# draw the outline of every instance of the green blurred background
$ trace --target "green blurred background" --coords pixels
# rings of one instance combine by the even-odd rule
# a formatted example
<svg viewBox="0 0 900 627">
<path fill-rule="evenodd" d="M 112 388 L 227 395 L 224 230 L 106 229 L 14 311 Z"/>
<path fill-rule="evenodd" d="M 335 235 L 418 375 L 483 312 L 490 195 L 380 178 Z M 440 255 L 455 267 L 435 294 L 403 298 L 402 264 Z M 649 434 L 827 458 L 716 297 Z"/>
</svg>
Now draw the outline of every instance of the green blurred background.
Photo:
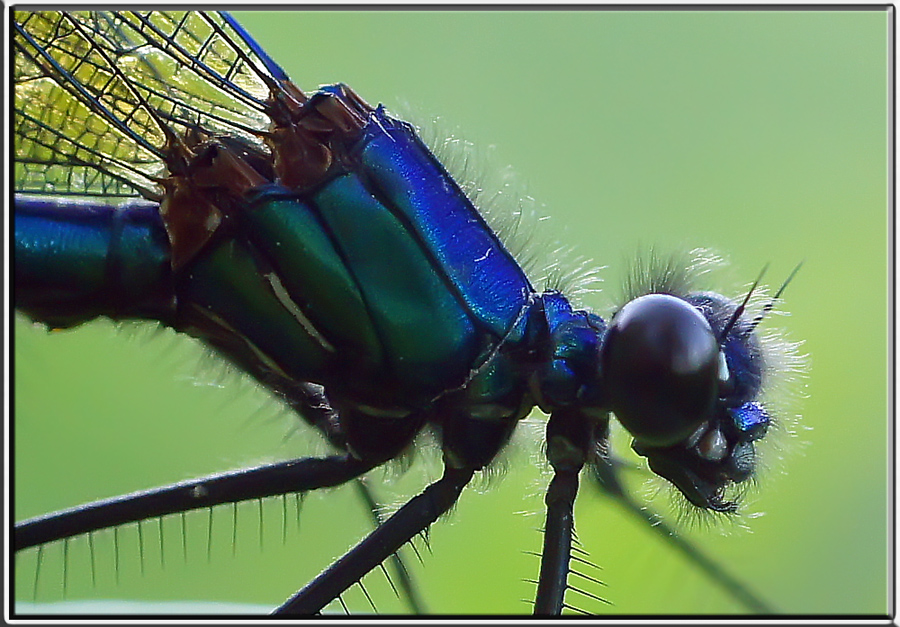
<svg viewBox="0 0 900 627">
<path fill-rule="evenodd" d="M 763 326 L 782 329 L 809 357 L 809 371 L 787 413 L 802 413 L 798 437 L 788 438 L 782 460 L 764 475 L 748 509 L 765 515 L 741 520 L 748 527 L 695 525 L 685 532 L 772 605 L 785 613 L 884 614 L 888 609 L 888 241 L 888 12 L 876 11 L 299 12 L 237 13 L 238 18 L 304 90 L 337 80 L 421 124 L 439 116 L 448 132 L 472 142 L 494 167 L 512 165 L 527 192 L 552 216 L 550 232 L 602 266 L 603 292 L 586 296 L 583 302 L 606 317 L 617 301 L 623 274 L 639 247 L 670 251 L 710 247 L 732 263 L 710 288 L 735 296 L 769 263 L 768 282 L 777 285 L 801 259 L 805 265 L 784 296 L 789 316 L 772 316 Z M 15 327 L 15 515 L 20 518 L 207 473 L 323 450 L 304 431 L 285 438 L 294 422 L 261 390 L 222 369 L 191 341 L 166 332 L 101 323 L 51 335 L 19 318 Z M 187 561 L 182 556 L 179 518 L 165 520 L 162 568 L 157 523 L 144 524 L 144 575 L 134 526 L 121 530 L 118 584 L 113 571 L 112 533 L 95 535 L 97 580 L 93 585 L 86 539 L 70 542 L 65 599 L 71 601 L 115 599 L 154 603 L 124 609 L 208 609 L 207 601 L 275 606 L 360 538 L 368 527 L 352 490 L 340 489 L 306 499 L 299 533 L 293 521 L 282 544 L 282 501 L 265 502 L 262 550 L 256 503 L 238 507 L 237 544 L 233 546 L 230 507 L 214 512 L 212 554 L 206 555 L 207 512 L 188 515 Z M 507 472 L 484 489 L 469 489 L 451 516 L 431 530 L 432 552 L 412 567 L 431 612 L 514 613 L 528 611 L 538 559 L 522 552 L 540 549 L 541 493 L 549 478 L 540 464 L 541 423 L 536 415 L 508 455 Z M 576 507 L 577 532 L 607 587 L 583 586 L 613 602 L 608 606 L 570 596 L 570 602 L 590 611 L 622 613 L 729 613 L 743 610 L 646 527 L 630 519 L 585 482 Z M 16 598 L 48 603 L 62 600 L 62 544 L 45 547 L 35 596 L 35 550 L 16 557 Z M 378 491 L 390 503 L 412 493 L 439 471 L 433 460 L 384 488 L 384 473 L 372 473 Z M 402 611 L 377 572 L 365 582 L 383 612 Z M 368 608 L 358 588 L 346 597 L 354 611 Z"/>
</svg>

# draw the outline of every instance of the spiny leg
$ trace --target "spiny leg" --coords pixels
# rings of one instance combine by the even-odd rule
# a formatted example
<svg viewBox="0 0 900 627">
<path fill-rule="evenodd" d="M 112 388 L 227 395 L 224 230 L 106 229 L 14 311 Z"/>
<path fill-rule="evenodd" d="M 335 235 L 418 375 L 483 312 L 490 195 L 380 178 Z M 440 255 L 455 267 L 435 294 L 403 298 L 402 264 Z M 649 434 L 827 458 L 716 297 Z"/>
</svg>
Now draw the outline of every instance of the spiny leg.
<svg viewBox="0 0 900 627">
<path fill-rule="evenodd" d="M 278 614 L 313 614 L 318 612 L 399 549 L 414 536 L 432 524 L 456 502 L 462 490 L 470 481 L 474 472 L 471 468 L 458 469 L 445 467 L 444 476 L 411 500 L 352 549 L 289 599 L 274 612 Z"/>
<path fill-rule="evenodd" d="M 424 603 L 420 597 L 410 576 L 400 552 L 392 554 L 389 558 L 403 594 L 414 614 L 425 614 Z M 370 514 L 373 525 L 376 528 L 384 522 L 379 506 L 365 480 L 360 478 L 355 483 L 359 494 Z M 395 585 L 385 569 L 384 573 L 393 589 Z M 399 597 L 399 593 L 395 588 L 395 592 Z"/>
<path fill-rule="evenodd" d="M 564 599 L 568 583 L 569 564 L 574 530 L 574 517 L 573 508 L 578 488 L 578 476 L 591 448 L 593 423 L 576 411 L 561 410 L 553 413 L 548 421 L 546 438 L 547 446 L 546 455 L 555 472 L 545 498 L 547 512 L 538 588 L 534 606 L 534 615 L 559 615 L 565 606 Z"/>
<path fill-rule="evenodd" d="M 547 510 L 540 573 L 534 607 L 534 615 L 560 615 L 563 606 L 569 568 L 572 538 L 574 527 L 573 506 L 578 486 L 578 472 L 565 471 L 556 473 L 552 480 L 545 499 Z"/>
<path fill-rule="evenodd" d="M 355 478 L 369 470 L 376 464 L 358 460 L 348 455 L 294 460 L 191 480 L 164 487 L 103 500 L 20 522 L 15 526 L 14 541 L 16 551 L 30 547 L 94 531 L 160 516 L 246 500 L 340 485 Z"/>
</svg>

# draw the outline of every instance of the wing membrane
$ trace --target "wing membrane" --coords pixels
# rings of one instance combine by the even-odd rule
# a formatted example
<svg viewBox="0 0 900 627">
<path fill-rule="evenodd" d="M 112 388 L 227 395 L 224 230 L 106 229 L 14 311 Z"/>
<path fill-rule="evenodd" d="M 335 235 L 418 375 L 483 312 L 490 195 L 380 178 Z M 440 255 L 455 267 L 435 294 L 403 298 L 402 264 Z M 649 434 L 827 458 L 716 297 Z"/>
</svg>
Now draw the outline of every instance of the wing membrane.
<svg viewBox="0 0 900 627">
<path fill-rule="evenodd" d="M 256 54 L 256 47 L 221 14 L 193 12 L 70 13 L 54 12 L 17 12 L 15 38 L 15 129 L 17 192 L 106 196 L 142 196 L 158 201 L 162 195 L 160 180 L 167 175 L 167 158 L 171 153 L 172 141 L 191 133 L 239 138 L 263 153 L 268 152 L 263 139 L 270 123 L 265 110 L 271 87 L 277 82 L 269 73 L 270 62 Z"/>
</svg>

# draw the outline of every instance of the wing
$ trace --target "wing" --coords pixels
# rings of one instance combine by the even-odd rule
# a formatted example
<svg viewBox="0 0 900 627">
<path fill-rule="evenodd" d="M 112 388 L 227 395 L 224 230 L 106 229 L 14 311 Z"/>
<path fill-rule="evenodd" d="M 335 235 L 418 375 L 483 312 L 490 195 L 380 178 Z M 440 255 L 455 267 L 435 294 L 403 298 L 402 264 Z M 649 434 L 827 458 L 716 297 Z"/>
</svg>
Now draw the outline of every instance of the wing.
<svg viewBox="0 0 900 627">
<path fill-rule="evenodd" d="M 164 195 L 160 182 L 175 166 L 173 146 L 188 137 L 229 136 L 264 157 L 269 152 L 264 140 L 270 125 L 265 106 L 273 85 L 287 79 L 281 70 L 228 14 L 209 12 L 19 12 L 15 14 L 14 41 L 16 191 L 29 193 L 104 196 L 138 196 L 158 201 Z"/>
</svg>

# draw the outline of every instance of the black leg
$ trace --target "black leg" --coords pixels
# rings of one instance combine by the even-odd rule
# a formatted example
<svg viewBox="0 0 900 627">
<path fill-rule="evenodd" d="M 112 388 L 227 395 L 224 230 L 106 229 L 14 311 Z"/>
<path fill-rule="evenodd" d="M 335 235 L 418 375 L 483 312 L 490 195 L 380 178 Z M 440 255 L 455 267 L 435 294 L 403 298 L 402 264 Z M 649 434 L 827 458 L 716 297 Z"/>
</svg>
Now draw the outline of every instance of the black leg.
<svg viewBox="0 0 900 627">
<path fill-rule="evenodd" d="M 405 564 L 400 552 L 398 551 L 389 558 L 398 581 L 400 591 L 396 591 L 399 597 L 401 591 L 413 614 L 420 615 L 426 613 L 424 602 L 420 596 Z M 384 522 L 379 506 L 365 480 L 361 478 L 355 482 L 360 497 L 366 505 L 374 528 L 378 528 Z"/>
<path fill-rule="evenodd" d="M 461 469 L 445 468 L 444 476 L 411 500 L 352 549 L 289 599 L 274 612 L 278 614 L 313 614 L 318 612 L 400 548 L 414 536 L 427 528 L 456 502 L 462 490 L 472 478 L 473 470 L 469 468 Z"/>
<path fill-rule="evenodd" d="M 593 434 L 595 427 L 602 427 L 575 410 L 559 410 L 552 413 L 547 425 L 547 444 L 546 455 L 554 471 L 554 475 L 545 498 L 547 513 L 538 587 L 534 608 L 534 615 L 559 615 L 564 607 L 564 599 L 568 584 L 569 565 L 574 527 L 573 508 L 578 489 L 578 476 L 595 441 Z"/>
<path fill-rule="evenodd" d="M 102 529 L 170 514 L 222 504 L 340 485 L 361 475 L 377 464 L 358 460 L 348 455 L 321 458 L 300 459 L 215 475 L 99 501 L 21 522 L 15 525 L 14 542 L 16 551 L 37 545 Z"/>
<path fill-rule="evenodd" d="M 569 470 L 555 473 L 547 492 L 545 499 L 547 510 L 540 573 L 534 607 L 534 615 L 560 615 L 564 603 L 564 596 L 566 591 L 574 523 L 573 507 L 578 487 L 578 471 Z"/>
</svg>

